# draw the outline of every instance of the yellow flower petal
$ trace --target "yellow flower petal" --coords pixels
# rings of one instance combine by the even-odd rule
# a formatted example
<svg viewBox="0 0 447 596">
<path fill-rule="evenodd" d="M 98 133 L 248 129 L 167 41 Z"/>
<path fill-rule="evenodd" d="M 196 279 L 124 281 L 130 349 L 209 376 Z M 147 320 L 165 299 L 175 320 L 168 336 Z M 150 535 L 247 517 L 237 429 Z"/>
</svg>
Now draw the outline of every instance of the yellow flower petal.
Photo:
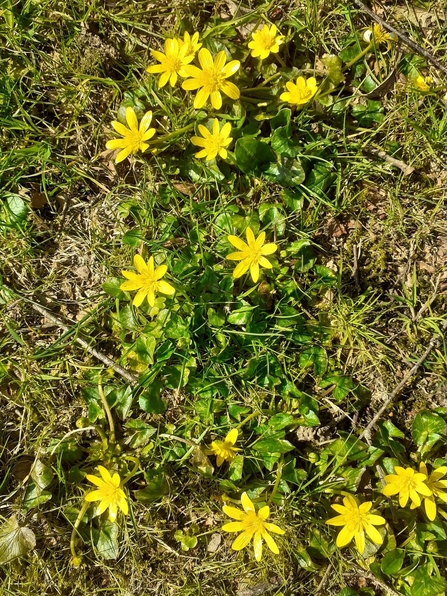
<svg viewBox="0 0 447 596">
<path fill-rule="evenodd" d="M 227 238 L 230 243 L 237 248 L 242 251 L 244 251 L 248 249 L 248 245 L 241 239 L 236 236 L 232 235 L 228 235 Z"/>
<path fill-rule="evenodd" d="M 109 471 L 104 467 L 100 465 L 98 466 L 98 470 L 104 482 L 108 484 L 112 482 L 112 478 Z"/>
<path fill-rule="evenodd" d="M 231 443 L 234 445 L 236 443 L 238 436 L 238 431 L 235 427 L 234 429 L 231 429 L 226 436 L 225 441 L 226 442 Z"/>
<path fill-rule="evenodd" d="M 256 532 L 254 535 L 253 539 L 253 543 L 255 559 L 258 561 L 260 561 L 262 557 L 262 537 L 260 532 Z"/>
<path fill-rule="evenodd" d="M 255 510 L 254 506 L 247 493 L 245 491 L 241 496 L 241 502 L 245 512 L 251 511 L 255 511 Z"/>
<path fill-rule="evenodd" d="M 175 292 L 175 288 L 172 286 L 167 282 L 163 280 L 158 282 L 158 291 L 166 295 L 173 295 Z"/>
<path fill-rule="evenodd" d="M 354 531 L 346 525 L 339 533 L 336 540 L 336 546 L 340 548 L 344 547 L 345 546 L 350 543 L 354 536 Z"/>
<path fill-rule="evenodd" d="M 365 536 L 363 531 L 355 534 L 354 537 L 357 549 L 360 554 L 363 554 L 365 547 Z"/>
<path fill-rule="evenodd" d="M 234 507 L 230 506 L 224 505 L 222 509 L 225 514 L 232 518 L 240 521 L 241 520 L 245 518 L 246 516 L 244 512 Z"/>
<path fill-rule="evenodd" d="M 263 537 L 267 545 L 271 551 L 275 554 L 279 554 L 279 549 L 274 539 L 267 533 L 263 533 Z"/>
<path fill-rule="evenodd" d="M 236 521 L 234 522 L 230 522 L 224 525 L 221 529 L 226 532 L 238 532 L 243 530 L 243 525 L 240 521 Z"/>
<path fill-rule="evenodd" d="M 241 550 L 247 546 L 251 539 L 253 535 L 253 534 L 246 531 L 242 533 L 233 541 L 232 545 L 232 549 L 237 551 Z"/>
</svg>

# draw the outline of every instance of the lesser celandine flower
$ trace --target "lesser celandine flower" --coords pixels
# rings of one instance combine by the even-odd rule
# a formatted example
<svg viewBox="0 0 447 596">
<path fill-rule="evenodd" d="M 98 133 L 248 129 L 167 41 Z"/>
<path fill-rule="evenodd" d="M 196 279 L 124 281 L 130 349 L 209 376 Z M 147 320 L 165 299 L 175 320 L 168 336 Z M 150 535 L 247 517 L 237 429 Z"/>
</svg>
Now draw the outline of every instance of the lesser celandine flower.
<svg viewBox="0 0 447 596">
<path fill-rule="evenodd" d="M 217 459 L 216 460 L 217 465 L 220 466 L 227 460 L 230 464 L 236 456 L 238 451 L 242 450 L 234 446 L 236 442 L 238 437 L 238 433 L 237 429 L 232 429 L 226 436 L 224 441 L 213 441 L 210 446 L 210 449 L 206 450 L 207 455 L 215 455 Z"/>
<path fill-rule="evenodd" d="M 157 84 L 160 88 L 164 87 L 168 81 L 171 87 L 175 86 L 179 75 L 185 78 L 184 67 L 193 60 L 194 54 L 188 54 L 189 50 L 189 45 L 178 39 L 173 39 L 169 38 L 165 40 L 165 54 L 155 50 L 151 50 L 152 55 L 160 64 L 148 66 L 146 71 L 153 74 L 162 73 Z"/>
<path fill-rule="evenodd" d="M 230 98 L 236 100 L 240 97 L 240 92 L 236 85 L 226 80 L 236 72 L 240 66 L 240 62 L 236 60 L 231 61 L 226 65 L 226 55 L 224 51 L 219 52 L 213 60 L 211 53 L 205 48 L 201 48 L 198 54 L 198 57 L 201 69 L 193 65 L 188 65 L 184 67 L 184 71 L 189 78 L 183 82 L 182 88 L 188 91 L 200 89 L 197 94 L 194 101 L 194 108 L 199 109 L 203 107 L 209 98 L 214 109 L 219 110 L 222 105 L 222 100 L 221 91 Z"/>
<path fill-rule="evenodd" d="M 363 40 L 369 43 L 373 39 L 376 45 L 386 43 L 388 51 L 392 46 L 392 42 L 396 42 L 398 38 L 395 33 L 389 33 L 379 25 L 380 24 L 375 23 L 372 28 L 367 29 L 363 35 Z"/>
<path fill-rule="evenodd" d="M 274 253 L 277 249 L 277 245 L 273 243 L 264 244 L 266 235 L 263 231 L 256 239 L 251 228 L 247 226 L 246 233 L 247 243 L 235 236 L 231 235 L 227 237 L 229 242 L 241 252 L 233 252 L 225 257 L 229 260 L 241 261 L 235 268 L 233 272 L 233 278 L 237 279 L 243 275 L 249 270 L 253 281 L 256 283 L 259 277 L 259 267 L 272 268 L 272 264 L 265 257 Z"/>
<path fill-rule="evenodd" d="M 426 483 L 427 477 L 426 473 L 419 473 L 411 468 L 405 468 L 395 465 L 394 470 L 395 474 L 391 474 L 384 477 L 386 484 L 382 491 L 385 496 L 399 495 L 399 506 L 405 507 L 409 499 L 417 507 L 421 505 L 421 499 L 420 494 L 424 497 L 430 497 L 433 493 Z"/>
<path fill-rule="evenodd" d="M 195 157 L 200 158 L 204 158 L 208 161 L 213 159 L 218 155 L 223 159 L 227 159 L 227 151 L 226 147 L 231 144 L 233 139 L 229 136 L 231 133 L 231 125 L 227 121 L 221 129 L 217 118 L 213 120 L 212 129 L 212 133 L 203 125 L 199 124 L 198 127 L 202 137 L 193 136 L 190 142 L 204 149 L 195 154 Z"/>
<path fill-rule="evenodd" d="M 194 33 L 192 38 L 188 32 L 185 32 L 183 40 L 178 39 L 179 45 L 181 47 L 186 44 L 186 56 L 195 56 L 196 52 L 201 48 L 202 44 L 198 42 L 199 36 L 198 32 Z"/>
<path fill-rule="evenodd" d="M 107 150 L 123 149 L 118 154 L 115 160 L 117 164 L 127 158 L 130 154 L 134 154 L 140 151 L 144 152 L 149 146 L 145 141 L 149 140 L 156 132 L 155 128 L 150 128 L 152 117 L 152 112 L 146 112 L 138 125 L 138 120 L 133 107 L 126 107 L 126 121 L 129 128 L 117 121 L 112 121 L 112 127 L 124 138 L 111 140 L 106 143 Z"/>
<path fill-rule="evenodd" d="M 249 42 L 248 47 L 252 50 L 251 54 L 254 58 L 258 57 L 262 60 L 268 57 L 272 53 L 279 53 L 279 45 L 283 43 L 284 36 L 277 35 L 277 28 L 274 24 L 270 28 L 264 24 L 263 28 L 252 33 L 253 41 Z"/>
<path fill-rule="evenodd" d="M 306 104 L 316 93 L 318 88 L 316 79 L 313 77 L 308 78 L 307 80 L 300 76 L 296 79 L 296 84 L 289 82 L 286 83 L 287 91 L 280 95 L 281 100 L 297 106 Z"/>
<path fill-rule="evenodd" d="M 116 520 L 118 508 L 126 515 L 128 514 L 128 505 L 126 496 L 122 488 L 120 487 L 121 481 L 119 474 L 115 472 L 112 477 L 110 472 L 100 464 L 97 468 L 102 478 L 92 475 L 86 475 L 87 479 L 99 488 L 86 494 L 84 499 L 88 502 L 100 501 L 98 508 L 100 515 L 109 508 L 109 519 L 112 523 Z"/>
<path fill-rule="evenodd" d="M 168 283 L 161 279 L 167 271 L 167 265 L 161 265 L 156 268 L 154 266 L 154 258 L 151 256 L 146 264 L 142 257 L 138 254 L 134 256 L 134 265 L 138 273 L 123 270 L 121 274 L 129 280 L 121 284 L 120 289 L 128 291 L 139 290 L 133 300 L 133 305 L 137 307 L 141 305 L 146 297 L 150 306 L 153 307 L 155 303 L 155 293 L 158 292 L 168 295 L 174 295 L 175 289 Z"/>
<path fill-rule="evenodd" d="M 379 526 L 385 524 L 386 520 L 381 516 L 370 513 L 373 503 L 368 501 L 360 504 L 359 500 L 352 495 L 347 494 L 343 499 L 343 505 L 337 504 L 330 505 L 339 515 L 326 521 L 327 524 L 335 526 L 343 526 L 336 539 L 336 546 L 340 548 L 347 546 L 354 538 L 356 547 L 360 554 L 363 554 L 365 546 L 365 533 L 376 544 L 382 544 L 383 540 L 379 532 L 374 526 Z"/>
<path fill-rule="evenodd" d="M 429 76 L 425 77 L 421 75 L 419 75 L 413 80 L 413 84 L 416 89 L 423 92 L 427 92 L 430 91 L 431 87 L 433 84 L 433 79 Z"/>
<path fill-rule="evenodd" d="M 430 496 L 425 496 L 423 500 L 426 514 L 430 522 L 435 520 L 437 509 L 435 499 L 436 496 L 445 503 L 447 503 L 447 480 L 441 480 L 447 473 L 447 466 L 442 466 L 432 471 L 430 475 L 428 474 L 428 470 L 425 462 L 420 462 L 419 471 L 427 477 L 425 483 L 432 493 Z M 413 502 L 410 507 L 412 510 L 418 506 Z"/>
<path fill-rule="evenodd" d="M 246 547 L 253 537 L 254 554 L 257 561 L 260 561 L 262 556 L 262 541 L 264 540 L 271 551 L 275 554 L 279 554 L 279 550 L 277 545 L 268 532 L 271 532 L 282 536 L 286 532 L 274 524 L 266 521 L 270 514 L 270 510 L 269 506 L 264 506 L 256 513 L 254 505 L 245 491 L 241 497 L 241 501 L 244 511 L 231 506 L 223 506 L 223 512 L 228 516 L 238 521 L 227 523 L 221 529 L 226 532 L 243 532 L 232 542 L 232 549 L 238 551 Z"/>
</svg>

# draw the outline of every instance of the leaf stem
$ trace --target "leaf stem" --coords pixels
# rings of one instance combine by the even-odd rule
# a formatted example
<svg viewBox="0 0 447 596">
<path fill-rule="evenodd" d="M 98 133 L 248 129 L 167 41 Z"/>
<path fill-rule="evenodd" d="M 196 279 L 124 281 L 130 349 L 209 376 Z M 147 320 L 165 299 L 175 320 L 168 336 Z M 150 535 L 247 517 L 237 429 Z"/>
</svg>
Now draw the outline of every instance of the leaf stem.
<svg viewBox="0 0 447 596">
<path fill-rule="evenodd" d="M 275 496 L 281 480 L 282 476 L 282 470 L 284 462 L 284 454 L 282 454 L 279 461 L 278 462 L 276 473 L 277 474 L 274 486 L 273 487 L 272 491 L 267 501 L 268 505 L 269 504 L 273 501 L 274 496 Z"/>
<path fill-rule="evenodd" d="M 75 545 L 75 541 L 78 528 L 89 506 L 89 502 L 85 501 L 84 502 L 81 509 L 78 514 L 73 527 L 70 540 L 70 548 L 72 556 L 71 563 L 74 567 L 79 567 L 81 564 L 81 557 L 77 556 Z"/>
<path fill-rule="evenodd" d="M 346 71 L 348 69 L 366 55 L 374 46 L 374 41 L 371 41 L 366 48 L 356 56 L 343 67 L 342 72 Z"/>
<path fill-rule="evenodd" d="M 100 378 L 98 382 L 98 391 L 101 398 L 102 402 L 108 421 L 110 429 L 110 444 L 115 444 L 115 428 L 112 414 L 104 392 L 102 384 L 102 379 Z"/>
<path fill-rule="evenodd" d="M 136 457 L 129 455 L 125 455 L 124 458 L 130 460 L 134 462 L 134 467 L 130 473 L 124 478 L 121 484 L 122 486 L 124 485 L 137 473 L 140 466 L 140 460 Z"/>
</svg>

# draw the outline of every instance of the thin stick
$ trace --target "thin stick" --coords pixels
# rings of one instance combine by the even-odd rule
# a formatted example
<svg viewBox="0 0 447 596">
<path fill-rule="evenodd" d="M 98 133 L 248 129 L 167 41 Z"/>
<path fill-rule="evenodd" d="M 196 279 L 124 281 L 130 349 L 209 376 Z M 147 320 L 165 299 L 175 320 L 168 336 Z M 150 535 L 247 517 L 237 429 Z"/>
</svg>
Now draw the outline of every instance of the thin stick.
<svg viewBox="0 0 447 596">
<path fill-rule="evenodd" d="M 348 563 L 360 576 L 368 579 L 377 586 L 378 586 L 387 593 L 388 593 L 392 596 L 403 596 L 389 586 L 383 581 L 378 578 L 372 573 L 364 569 L 355 563 L 350 561 L 346 563 Z"/>
<path fill-rule="evenodd" d="M 376 156 L 391 164 L 393 166 L 398 168 L 402 171 L 405 176 L 412 174 L 416 169 L 412 166 L 411 166 L 400 160 L 396 159 L 385 152 L 374 148 L 364 148 L 363 151 L 366 155 Z"/>
<path fill-rule="evenodd" d="M 122 367 L 107 356 L 90 346 L 89 342 L 81 336 L 77 335 L 74 339 L 79 344 L 86 349 L 86 351 L 108 367 L 113 369 L 118 374 L 124 378 L 131 386 L 136 386 L 139 382 L 137 377 Z M 39 304 L 25 297 L 21 296 L 21 299 L 29 303 L 34 310 L 52 322 L 66 332 L 71 330 L 70 326 L 65 324 L 64 322 Z M 14 293 L 15 293 L 3 283 L 2 287 Z"/>
<path fill-rule="evenodd" d="M 429 52 L 416 43 L 414 42 L 401 32 L 390 25 L 372 11 L 360 0 L 352 0 L 357 6 L 385 29 L 397 35 L 402 42 L 416 52 L 425 58 L 445 74 L 447 74 L 447 67 L 442 64 Z"/>
<path fill-rule="evenodd" d="M 433 349 L 440 345 L 441 337 L 437 336 L 431 339 L 425 351 L 414 365 L 405 375 L 401 382 L 396 387 L 391 394 L 388 395 L 384 403 L 358 438 L 361 439 L 369 434 L 389 405 L 393 402 L 403 389 L 410 377 L 414 375 L 425 361 Z M 444 327 L 447 327 L 447 323 L 446 321 Z"/>
</svg>

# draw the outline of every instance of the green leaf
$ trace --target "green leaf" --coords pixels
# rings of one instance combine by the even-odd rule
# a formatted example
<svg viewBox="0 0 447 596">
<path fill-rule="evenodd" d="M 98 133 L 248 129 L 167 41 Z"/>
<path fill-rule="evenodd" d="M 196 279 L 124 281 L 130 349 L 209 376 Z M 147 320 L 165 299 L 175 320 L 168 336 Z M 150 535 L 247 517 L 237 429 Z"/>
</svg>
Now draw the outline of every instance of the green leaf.
<svg viewBox="0 0 447 596">
<path fill-rule="evenodd" d="M 43 491 L 34 483 L 32 482 L 28 484 L 25 493 L 22 503 L 22 508 L 27 511 L 33 508 L 37 507 L 51 499 L 52 495 L 50 492 L 43 490 Z"/>
<path fill-rule="evenodd" d="M 0 527 L 0 564 L 4 564 L 18 557 L 23 556 L 33 549 L 35 548 L 36 542 L 35 536 L 33 531 L 26 527 L 20 527 L 17 520 L 16 516 L 13 516 L 3 523 Z"/>
<path fill-rule="evenodd" d="M 243 301 L 236 304 L 238 305 L 243 305 L 238 308 L 232 311 L 228 316 L 228 322 L 235 325 L 246 325 L 250 320 L 252 316 L 252 311 L 258 308 L 257 306 L 250 306 L 247 302 Z"/>
<path fill-rule="evenodd" d="M 149 440 L 158 430 L 141 420 L 135 419 L 130 419 L 125 423 L 125 428 L 129 430 L 131 435 L 131 439 L 126 441 L 130 443 L 131 448 L 135 448 L 140 447 L 147 444 Z"/>
<path fill-rule="evenodd" d="M 209 309 L 208 307 L 207 314 L 208 320 L 211 326 L 218 327 L 222 327 L 225 323 L 225 316 L 224 311 L 220 309 L 216 311 L 215 309 L 210 307 Z"/>
<path fill-rule="evenodd" d="M 236 455 L 236 456 L 231 463 L 229 467 L 228 474 L 229 479 L 234 482 L 238 481 L 242 478 L 243 472 L 244 457 L 241 455 Z"/>
<path fill-rule="evenodd" d="M 378 101 L 367 100 L 366 105 L 356 104 L 352 109 L 352 114 L 354 118 L 356 118 L 360 126 L 368 127 L 377 124 L 381 124 L 384 119 L 384 109 L 382 103 Z"/>
<path fill-rule="evenodd" d="M 154 388 L 154 383 L 149 389 L 140 395 L 139 400 L 139 405 L 142 410 L 147 413 L 157 414 L 161 414 L 165 412 L 167 407 L 166 402 L 162 399 Z"/>
<path fill-rule="evenodd" d="M 166 376 L 166 387 L 173 389 L 178 389 L 185 386 L 188 382 L 190 371 L 187 366 L 177 365 L 173 365 L 165 368 L 164 372 Z"/>
<path fill-rule="evenodd" d="M 125 420 L 130 411 L 133 401 L 132 390 L 130 386 L 125 387 L 120 387 L 114 390 L 109 394 L 108 398 L 113 399 L 113 406 L 116 412 L 121 420 Z"/>
<path fill-rule="evenodd" d="M 117 523 L 113 523 L 106 519 L 101 525 L 99 529 L 93 532 L 95 545 L 99 555 L 106 560 L 110 560 L 117 559 L 119 555 L 119 543 L 118 539 L 119 533 L 119 527 Z"/>
<path fill-rule="evenodd" d="M 300 185 L 305 179 L 305 173 L 299 159 L 283 155 L 280 159 L 280 162 L 271 163 L 269 167 L 265 171 L 265 176 L 269 181 L 288 187 L 295 187 Z"/>
<path fill-rule="evenodd" d="M 12 224 L 21 224 L 26 220 L 28 212 L 28 206 L 19 195 L 12 194 L 8 194 L 6 200 L 3 204 L 3 210 L 6 211 L 7 217 Z"/>
<path fill-rule="evenodd" d="M 327 70 L 327 74 L 330 81 L 333 85 L 338 86 L 344 80 L 344 76 L 342 71 L 342 67 L 343 63 L 340 57 L 336 55 L 330 54 L 322 57 L 321 59 Z"/>
<path fill-rule="evenodd" d="M 123 282 L 123 278 L 112 277 L 103 283 L 102 288 L 106 293 L 112 296 L 121 300 L 126 300 L 127 296 L 123 290 L 120 290 L 120 286 Z"/>
<path fill-rule="evenodd" d="M 176 314 L 173 314 L 170 320 L 165 329 L 165 336 L 170 339 L 189 338 L 189 318 L 182 317 Z"/>
<path fill-rule="evenodd" d="M 295 270 L 300 273 L 303 273 L 307 271 L 312 268 L 316 261 L 316 256 L 314 251 L 312 247 L 308 245 L 308 240 L 303 240 L 300 247 L 297 251 L 294 256 L 296 257 Z M 298 245 L 299 243 L 293 243 Z"/>
<path fill-rule="evenodd" d="M 236 141 L 235 148 L 235 156 L 237 164 L 241 171 L 246 174 L 260 175 L 267 163 L 276 161 L 276 156 L 270 146 L 251 137 L 242 137 Z"/>
<path fill-rule="evenodd" d="M 300 148 L 298 145 L 298 140 L 292 136 L 292 127 L 289 123 L 288 125 L 276 129 L 273 134 L 271 140 L 271 147 L 278 155 L 293 158 L 300 154 Z"/>
<path fill-rule="evenodd" d="M 271 418 L 268 422 L 268 426 L 275 431 L 282 430 L 287 427 L 295 423 L 295 418 L 291 414 L 283 413 L 278 413 Z"/>
<path fill-rule="evenodd" d="M 291 108 L 282 108 L 275 117 L 270 120 L 270 125 L 273 130 L 278 128 L 287 126 L 291 120 Z"/>
<path fill-rule="evenodd" d="M 127 230 L 122 239 L 124 245 L 125 244 L 135 248 L 139 246 L 142 242 L 141 231 L 138 229 Z"/>
<path fill-rule="evenodd" d="M 322 376 L 326 370 L 328 361 L 326 351 L 325 349 L 317 346 L 313 346 L 310 348 L 308 348 L 301 353 L 299 359 L 299 363 L 300 367 L 304 369 L 313 366 L 314 368 L 314 373 L 318 376 Z"/>
<path fill-rule="evenodd" d="M 414 580 L 410 591 L 411 596 L 438 596 L 447 590 L 447 581 L 443 578 L 430 576 L 429 571 L 429 567 L 426 565 L 421 565 L 413 575 Z"/>
<path fill-rule="evenodd" d="M 402 549 L 396 549 L 392 551 L 385 554 L 382 560 L 381 565 L 381 570 L 384 574 L 389 575 L 394 575 L 398 573 L 402 567 L 404 561 L 405 555 L 405 551 Z"/>
<path fill-rule="evenodd" d="M 286 227 L 286 218 L 283 212 L 282 213 L 281 205 L 275 204 L 266 203 L 262 203 L 259 207 L 259 219 L 264 225 L 269 224 L 276 231 L 277 235 L 281 236 L 284 234 Z"/>
<path fill-rule="evenodd" d="M 252 446 L 254 450 L 264 453 L 270 454 L 277 453 L 283 454 L 293 450 L 295 447 L 288 441 L 284 439 L 266 438 L 258 441 Z"/>
<path fill-rule="evenodd" d="M 423 455 L 431 450 L 439 440 L 446 436 L 447 425 L 443 418 L 437 414 L 436 414 L 427 410 L 418 413 L 415 418 L 413 423 L 412 430 L 413 439 Z"/>
<path fill-rule="evenodd" d="M 35 461 L 35 462 L 31 470 L 30 475 L 32 479 L 36 485 L 41 491 L 50 485 L 53 479 L 54 474 L 50 466 L 44 463 L 39 459 Z"/>
<path fill-rule="evenodd" d="M 145 474 L 145 478 L 147 482 L 147 486 L 143 489 L 135 491 L 135 496 L 137 500 L 143 503 L 148 504 L 158 500 L 169 492 L 169 488 L 166 476 L 163 470 L 148 470 Z"/>
<path fill-rule="evenodd" d="M 313 166 L 312 170 L 308 174 L 305 181 L 305 186 L 317 196 L 324 198 L 326 190 L 329 188 L 336 176 L 333 170 L 333 165 L 324 161 L 319 161 Z"/>
</svg>

